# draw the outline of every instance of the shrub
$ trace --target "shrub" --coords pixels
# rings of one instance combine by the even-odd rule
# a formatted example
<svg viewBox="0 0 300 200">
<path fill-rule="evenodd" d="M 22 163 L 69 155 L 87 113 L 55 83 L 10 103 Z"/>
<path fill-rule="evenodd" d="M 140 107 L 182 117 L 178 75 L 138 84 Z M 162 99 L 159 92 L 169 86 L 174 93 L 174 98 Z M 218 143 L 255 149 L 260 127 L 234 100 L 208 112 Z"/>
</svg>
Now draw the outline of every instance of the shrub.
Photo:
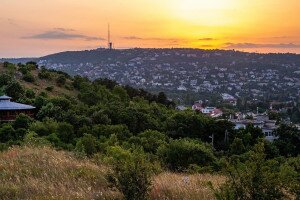
<svg viewBox="0 0 300 200">
<path fill-rule="evenodd" d="M 57 79 L 56 78 L 56 82 L 58 86 L 62 86 L 65 85 L 66 81 L 66 77 L 63 75 L 59 75 Z"/>
<path fill-rule="evenodd" d="M 37 122 L 32 123 L 29 128 L 30 131 L 34 132 L 40 136 L 46 136 L 57 132 L 58 124 L 56 121 L 49 119 L 48 119 L 41 122 L 37 121 Z"/>
<path fill-rule="evenodd" d="M 37 63 L 33 61 L 30 61 L 26 63 L 26 65 L 30 70 L 34 70 L 38 69 L 38 67 Z"/>
<path fill-rule="evenodd" d="M 35 93 L 32 89 L 28 89 L 27 91 L 26 89 L 25 96 L 30 99 L 34 99 L 35 97 Z"/>
<path fill-rule="evenodd" d="M 5 88 L 5 93 L 9 96 L 16 100 L 24 96 L 25 91 L 23 87 L 18 82 L 14 81 L 12 82 L 10 82 Z"/>
<path fill-rule="evenodd" d="M 158 131 L 148 130 L 141 133 L 136 137 L 131 138 L 130 141 L 132 143 L 137 145 L 141 145 L 145 151 L 145 152 L 155 154 L 160 146 L 165 145 L 166 145 L 166 141 L 167 139 L 166 135 Z"/>
<path fill-rule="evenodd" d="M 96 138 L 90 134 L 84 134 L 84 136 L 78 140 L 78 142 L 76 144 L 76 151 L 79 152 L 83 153 L 88 156 L 90 157 L 91 156 L 97 152 L 97 138 Z"/>
<path fill-rule="evenodd" d="M 26 65 L 20 64 L 18 64 L 18 71 L 19 71 L 24 75 L 28 74 L 29 72 L 30 74 L 30 70 Z"/>
<path fill-rule="evenodd" d="M 152 167 L 151 163 L 147 160 L 145 155 L 142 150 L 138 149 L 132 152 L 125 150 L 120 147 L 113 147 L 108 150 L 108 155 L 112 155 L 114 158 L 113 166 L 114 172 L 110 177 L 110 181 L 113 182 L 116 187 L 124 196 L 125 200 L 142 200 L 147 199 L 149 190 L 151 186 L 151 181 Z"/>
<path fill-rule="evenodd" d="M 22 128 L 26 129 L 29 128 L 30 124 L 32 123 L 33 119 L 26 115 L 22 113 L 18 115 L 14 123 L 14 127 L 15 129 Z"/>
<path fill-rule="evenodd" d="M 201 142 L 195 140 L 181 139 L 176 140 L 171 140 L 169 144 L 163 146 L 158 149 L 158 155 L 164 162 L 168 168 L 174 171 L 183 171 L 188 169 L 190 165 L 200 165 L 201 167 L 213 165 L 215 162 L 215 158 L 212 151 L 211 147 Z"/>
<path fill-rule="evenodd" d="M 119 140 L 125 140 L 131 137 L 132 135 L 128 129 L 129 128 L 125 125 L 97 125 L 92 127 L 92 134 L 97 137 L 99 138 L 99 137 L 103 136 L 107 138 L 114 134 L 116 135 Z"/>
<path fill-rule="evenodd" d="M 10 140 L 16 139 L 15 138 L 15 130 L 12 126 L 11 124 L 4 124 L 0 129 L 0 142 L 4 143 L 9 141 Z"/>
<path fill-rule="evenodd" d="M 46 70 L 47 69 L 42 69 L 38 74 L 38 76 L 40 79 L 44 79 L 51 80 L 51 73 Z"/>
<path fill-rule="evenodd" d="M 54 88 L 53 86 L 49 86 L 44 89 L 47 91 L 52 92 Z"/>
<path fill-rule="evenodd" d="M 216 198 L 221 200 L 230 199 L 242 199 L 246 200 L 259 199 L 263 200 L 282 199 L 286 198 L 284 190 L 289 191 L 287 182 L 285 184 L 286 177 L 282 171 L 282 167 L 280 167 L 280 163 L 275 160 L 266 160 L 265 158 L 266 156 L 264 152 L 264 143 L 260 143 L 255 146 L 254 151 L 249 153 L 248 160 L 244 163 L 237 161 L 227 163 L 226 169 L 228 176 L 228 180 L 225 184 L 215 191 Z M 289 167 L 289 174 L 294 170 Z"/>
<path fill-rule="evenodd" d="M 36 81 L 35 80 L 34 76 L 30 73 L 29 72 L 27 73 L 23 76 L 23 79 L 24 81 L 32 83 Z"/>
<path fill-rule="evenodd" d="M 72 125 L 68 123 L 64 122 L 60 123 L 59 122 L 57 129 L 58 136 L 62 142 L 67 143 L 72 143 L 72 139 L 73 140 L 75 136 L 74 133 L 74 129 Z"/>
<path fill-rule="evenodd" d="M 0 87 L 10 84 L 8 83 L 11 82 L 12 79 L 11 76 L 10 76 L 7 74 L 0 74 Z"/>
</svg>

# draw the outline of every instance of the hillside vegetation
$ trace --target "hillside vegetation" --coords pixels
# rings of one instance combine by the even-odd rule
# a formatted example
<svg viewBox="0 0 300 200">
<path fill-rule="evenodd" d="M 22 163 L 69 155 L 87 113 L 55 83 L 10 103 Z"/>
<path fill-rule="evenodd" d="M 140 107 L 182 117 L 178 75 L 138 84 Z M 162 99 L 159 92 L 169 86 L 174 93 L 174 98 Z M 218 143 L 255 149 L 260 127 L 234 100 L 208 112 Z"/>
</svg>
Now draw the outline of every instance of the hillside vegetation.
<svg viewBox="0 0 300 200">
<path fill-rule="evenodd" d="M 300 196 L 300 131 L 292 125 L 281 124 L 276 132 L 278 139 L 272 143 L 265 141 L 261 129 L 250 125 L 243 129 L 235 130 L 233 124 L 225 120 L 217 120 L 192 110 L 176 111 L 174 102 L 170 101 L 164 93 L 152 94 L 144 90 L 122 85 L 107 79 L 90 80 L 80 76 L 72 77 L 65 73 L 46 69 L 33 62 L 15 65 L 8 63 L 2 65 L 0 77 L 0 93 L 11 96 L 14 101 L 36 106 L 34 119 L 20 113 L 14 122 L 1 122 L 0 127 L 0 151 L 3 151 L 0 166 L 0 170 L 6 172 L 0 174 L 0 189 L 5 199 L 42 199 L 41 194 L 49 195 L 45 199 L 59 199 L 61 195 L 67 199 L 80 198 L 84 199 L 99 198 L 120 198 L 128 200 L 163 199 L 240 199 L 250 200 L 295 199 Z M 28 148 L 28 144 L 36 146 L 50 146 L 47 148 Z"/>
<path fill-rule="evenodd" d="M 0 198 L 3 199 L 99 199 L 121 199 L 122 195 L 113 188 L 109 187 L 109 184 L 105 178 L 109 170 L 107 166 L 101 164 L 96 164 L 93 160 L 80 158 L 76 157 L 73 153 L 62 151 L 56 151 L 49 147 L 26 147 L 14 147 L 0 154 L 0 167 L 1 171 L 0 180 Z M 189 199 L 194 200 L 199 199 L 214 199 L 213 193 L 207 185 L 207 181 L 211 181 L 217 186 L 224 182 L 224 177 L 215 175 L 190 175 L 170 173 L 166 173 L 153 177 L 154 185 L 150 195 L 151 199 Z"/>
<path fill-rule="evenodd" d="M 65 95 L 76 96 L 77 94 L 76 90 L 72 88 L 70 80 L 66 80 L 65 86 L 63 87 L 58 87 L 57 82 L 57 80 L 60 75 L 59 73 L 52 72 L 50 76 L 46 78 L 39 78 L 39 75 L 40 71 L 36 69 L 32 68 L 31 67 L 30 73 L 32 76 L 32 81 L 26 81 L 23 79 L 24 75 L 23 76 L 22 72 L 17 70 L 16 66 L 12 65 L 6 66 L 5 68 L 3 63 L 0 63 L 0 73 L 5 74 L 9 74 L 13 76 L 17 81 L 27 89 L 31 89 L 32 90 L 36 93 L 47 92 L 49 96 L 53 96 L 52 97 Z M 54 88 L 51 90 L 49 92 L 49 88 Z"/>
</svg>

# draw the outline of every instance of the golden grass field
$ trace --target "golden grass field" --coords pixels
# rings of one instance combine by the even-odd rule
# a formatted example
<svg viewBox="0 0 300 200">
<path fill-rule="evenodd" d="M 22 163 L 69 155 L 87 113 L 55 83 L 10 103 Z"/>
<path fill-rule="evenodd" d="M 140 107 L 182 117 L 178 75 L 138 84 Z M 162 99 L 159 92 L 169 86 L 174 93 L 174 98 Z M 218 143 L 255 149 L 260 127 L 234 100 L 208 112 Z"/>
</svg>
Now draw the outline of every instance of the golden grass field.
<svg viewBox="0 0 300 200">
<path fill-rule="evenodd" d="M 55 150 L 49 147 L 28 147 L 14 147 L 4 152 L 0 152 L 0 199 L 33 199 L 37 200 L 52 199 L 122 199 L 122 195 L 114 189 L 110 188 L 105 178 L 105 176 L 109 169 L 106 165 L 96 164 L 88 159 L 78 158 L 70 152 L 60 151 Z M 150 195 L 151 199 L 179 200 L 188 199 L 214 199 L 213 194 L 206 184 L 210 180 L 216 187 L 224 182 L 225 178 L 221 176 L 205 174 L 190 175 L 165 172 L 157 176 L 153 177 L 153 186 Z"/>
</svg>

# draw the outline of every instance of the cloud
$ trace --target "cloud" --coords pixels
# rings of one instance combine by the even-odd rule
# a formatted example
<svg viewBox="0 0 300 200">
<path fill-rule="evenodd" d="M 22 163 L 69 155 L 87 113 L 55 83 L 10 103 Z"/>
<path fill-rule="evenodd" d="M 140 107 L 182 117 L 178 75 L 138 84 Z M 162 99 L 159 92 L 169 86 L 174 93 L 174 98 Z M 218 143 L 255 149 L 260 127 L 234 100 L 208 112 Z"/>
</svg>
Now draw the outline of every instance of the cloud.
<svg viewBox="0 0 300 200">
<path fill-rule="evenodd" d="M 300 48 L 300 44 L 288 43 L 281 43 L 275 44 L 277 43 L 270 44 L 266 44 L 248 43 L 225 43 L 225 48 L 232 49 L 236 48 L 237 49 L 243 49 L 260 48 L 293 48 Z"/>
<path fill-rule="evenodd" d="M 213 38 L 201 38 L 197 40 L 201 41 L 212 41 L 216 39 Z"/>
<path fill-rule="evenodd" d="M 202 45 L 200 45 L 200 47 L 205 48 L 211 48 L 216 47 L 214 45 L 206 44 Z"/>
<path fill-rule="evenodd" d="M 131 40 L 143 40 L 143 38 L 135 36 L 125 36 L 123 37 L 122 38 L 122 39 Z"/>
<path fill-rule="evenodd" d="M 79 39 L 83 39 L 88 41 L 97 40 L 105 40 L 104 38 L 91 36 L 84 35 L 76 33 L 75 30 L 72 29 L 56 28 L 55 29 L 47 31 L 42 33 L 29 36 L 25 36 L 21 38 L 26 39 L 30 39 L 49 40 L 68 40 Z"/>
<path fill-rule="evenodd" d="M 174 38 L 164 38 L 154 37 L 144 38 L 137 36 L 125 36 L 120 38 L 123 38 L 121 39 L 132 40 L 137 40 L 152 41 L 163 41 L 172 42 L 176 41 L 176 42 L 181 40 L 182 39 Z"/>
<path fill-rule="evenodd" d="M 17 20 L 10 18 L 4 18 L 0 17 L 0 23 L 2 20 L 2 22 L 11 26 L 19 27 L 21 25 L 19 25 Z"/>
<path fill-rule="evenodd" d="M 57 31 L 68 32 L 73 32 L 76 30 L 72 29 L 60 28 L 55 28 L 53 29 Z"/>
</svg>

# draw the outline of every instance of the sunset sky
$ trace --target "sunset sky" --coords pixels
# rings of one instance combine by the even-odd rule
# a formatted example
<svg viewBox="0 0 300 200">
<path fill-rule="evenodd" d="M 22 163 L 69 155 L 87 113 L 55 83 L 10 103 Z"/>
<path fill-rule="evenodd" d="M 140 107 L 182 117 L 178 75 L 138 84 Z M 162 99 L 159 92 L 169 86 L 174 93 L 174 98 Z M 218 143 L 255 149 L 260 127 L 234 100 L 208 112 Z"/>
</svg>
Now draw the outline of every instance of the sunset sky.
<svg viewBox="0 0 300 200">
<path fill-rule="evenodd" d="M 150 47 L 188 47 L 210 49 L 216 48 L 241 50 L 255 52 L 289 52 L 300 53 L 300 0 L 295 0 L 1 0 L 0 7 L 0 57 L 23 57 L 40 56 L 62 51 L 73 50 L 94 49 L 100 47 L 106 47 L 107 39 L 107 24 L 110 23 L 113 41 L 115 48 Z"/>
</svg>

